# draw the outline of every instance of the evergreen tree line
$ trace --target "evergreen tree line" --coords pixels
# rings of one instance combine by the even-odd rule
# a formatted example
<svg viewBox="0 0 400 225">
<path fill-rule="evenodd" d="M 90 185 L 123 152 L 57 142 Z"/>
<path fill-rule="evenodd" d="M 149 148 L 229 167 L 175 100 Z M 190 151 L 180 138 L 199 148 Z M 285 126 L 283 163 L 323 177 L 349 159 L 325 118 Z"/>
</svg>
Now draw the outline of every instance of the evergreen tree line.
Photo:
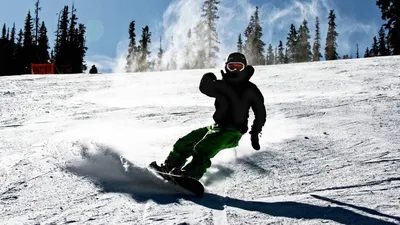
<svg viewBox="0 0 400 225">
<path fill-rule="evenodd" d="M 129 37 L 130 41 L 128 51 L 126 70 L 128 72 L 132 72 L 145 71 L 152 67 L 150 61 L 149 63 L 148 58 L 151 53 L 149 50 L 149 45 L 151 42 L 151 33 L 148 26 L 145 26 L 142 30 L 141 38 L 136 46 L 135 21 L 131 21 L 129 25 Z"/>
<path fill-rule="evenodd" d="M 56 34 L 55 46 L 49 55 L 49 41 L 45 22 L 39 20 L 39 13 L 41 9 L 39 0 L 35 4 L 35 11 L 33 17 L 28 10 L 23 29 L 16 31 L 15 22 L 11 28 L 4 24 L 1 31 L 0 44 L 0 75 L 31 74 L 31 63 L 55 63 L 57 73 L 81 73 L 87 69 L 84 59 L 87 49 L 85 45 L 85 37 L 86 28 L 84 24 L 78 23 L 78 19 L 74 5 L 70 12 L 68 6 L 64 6 L 60 13 Z M 132 72 L 154 70 L 167 70 L 178 69 L 176 52 L 178 47 L 183 50 L 183 69 L 199 69 L 215 67 L 219 51 L 219 40 L 217 32 L 218 10 L 219 0 L 205 0 L 202 6 L 201 20 L 193 27 L 188 30 L 186 40 L 175 41 L 173 36 L 169 39 L 169 56 L 165 57 L 166 51 L 162 48 L 162 37 L 156 59 L 150 60 L 149 46 L 151 42 L 151 33 L 148 26 L 142 27 L 141 38 L 136 44 L 135 21 L 129 23 L 129 34 L 130 42 L 128 52 L 126 70 Z M 304 20 L 297 30 L 294 24 L 292 24 L 287 35 L 285 46 L 282 40 L 274 48 L 271 43 L 267 46 L 262 40 L 263 35 L 259 17 L 258 6 L 243 33 L 244 37 L 239 33 L 237 44 L 237 51 L 242 52 L 247 55 L 249 63 L 255 65 L 265 65 L 317 61 L 321 61 L 321 36 L 319 26 L 319 18 L 316 17 L 315 35 L 312 46 L 310 40 L 310 31 L 308 27 L 308 21 Z M 400 2 L 396 0 L 377 0 L 376 4 L 380 9 L 382 13 L 381 17 L 385 22 L 380 29 L 377 36 L 373 37 L 371 46 L 365 50 L 364 57 L 400 55 Z M 337 40 L 338 34 L 336 30 L 335 13 L 331 9 L 328 18 L 328 28 L 326 39 L 324 55 L 326 60 L 347 59 L 354 57 L 347 55 L 339 56 L 337 49 Z M 360 58 L 358 44 L 357 44 L 356 58 Z"/>
<path fill-rule="evenodd" d="M 246 39 L 244 44 L 240 33 L 237 42 L 237 51 L 241 52 L 249 56 L 249 63 L 256 65 L 264 65 L 281 64 L 303 62 L 320 61 L 322 57 L 321 50 L 321 38 L 319 17 L 316 17 L 315 26 L 315 34 L 312 47 L 310 41 L 310 31 L 308 27 L 308 21 L 304 19 L 298 30 L 292 23 L 286 38 L 286 48 L 284 48 L 282 40 L 280 40 L 278 46 L 273 47 L 271 44 L 269 44 L 264 58 L 265 47 L 266 45 L 262 40 L 262 30 L 259 19 L 257 6 L 254 15 L 250 18 L 250 22 L 244 31 L 244 35 Z M 371 48 L 367 48 L 363 57 L 387 56 L 400 54 L 400 26 L 398 22 L 400 18 L 400 1 L 392 0 L 377 0 L 376 5 L 381 9 L 382 15 L 382 19 L 387 21 L 380 29 L 378 33 L 378 37 L 374 36 Z M 335 21 L 336 17 L 334 10 L 330 10 L 328 18 L 328 30 L 326 35 L 326 39 L 324 51 L 325 60 L 350 59 L 354 57 L 346 54 L 340 57 L 336 47 L 338 47 L 337 40 L 339 34 L 336 30 L 337 25 Z M 360 57 L 358 43 L 356 46 L 356 58 Z"/>
<path fill-rule="evenodd" d="M 291 24 L 287 35 L 285 44 L 281 39 L 278 45 L 274 47 L 270 43 L 265 50 L 266 44 L 262 39 L 263 34 L 258 14 L 258 7 L 256 7 L 254 14 L 250 19 L 250 23 L 246 28 L 244 34 L 246 39 L 244 43 L 241 34 L 239 34 L 237 44 L 237 51 L 241 52 L 249 56 L 249 63 L 253 65 L 264 65 L 283 64 L 305 62 L 320 61 L 322 57 L 321 50 L 321 37 L 319 17 L 315 17 L 315 34 L 313 44 L 310 43 L 310 30 L 308 26 L 308 21 L 304 19 L 297 30 L 295 24 Z M 337 25 L 335 21 L 336 17 L 334 10 L 330 10 L 328 18 L 328 29 L 325 41 L 324 55 L 326 60 L 333 60 L 340 59 L 339 53 L 337 51 L 337 39 L 339 34 L 336 30 Z M 342 59 L 351 58 L 353 56 L 343 55 Z"/>
<path fill-rule="evenodd" d="M 259 22 L 258 11 L 257 7 L 254 15 L 251 17 L 250 22 L 244 33 L 246 40 L 244 44 L 240 33 L 237 43 L 237 50 L 250 56 L 250 63 L 254 65 L 265 65 L 316 61 L 320 61 L 322 57 L 320 51 L 321 45 L 320 41 L 321 37 L 319 25 L 319 18 L 316 17 L 315 37 L 312 48 L 310 42 L 310 32 L 307 25 L 308 21 L 304 20 L 297 31 L 294 24 L 291 24 L 290 30 L 286 39 L 286 49 L 284 49 L 281 39 L 275 49 L 269 43 L 265 58 L 263 58 L 266 44 L 262 40 L 262 29 Z M 386 21 L 379 30 L 378 35 L 373 37 L 373 42 L 371 48 L 367 47 L 363 57 L 387 56 L 400 54 L 400 21 L 400 1 L 396 0 L 377 0 L 376 4 L 380 9 L 382 14 L 381 18 Z M 338 34 L 336 30 L 337 25 L 335 21 L 336 17 L 334 10 L 330 10 L 328 18 L 328 30 L 326 35 L 325 52 L 325 60 L 348 59 L 354 58 L 352 55 L 344 55 L 340 57 L 337 51 L 337 40 Z M 358 43 L 356 46 L 356 58 L 360 57 Z"/>
<path fill-rule="evenodd" d="M 367 47 L 364 54 L 364 57 L 388 56 L 391 55 L 400 55 L 400 1 L 396 0 L 377 0 L 376 4 L 382 12 L 381 19 L 387 21 L 381 27 L 379 31 L 377 36 L 374 36 L 372 40 L 372 44 L 370 48 Z"/>
<path fill-rule="evenodd" d="M 5 23 L 2 28 L 0 42 L 0 75 L 8 75 L 31 74 L 31 64 L 55 63 L 56 73 L 81 73 L 87 69 L 84 63 L 84 59 L 87 49 L 84 36 L 86 29 L 82 23 L 78 24 L 78 18 L 76 14 L 76 10 L 73 5 L 70 13 L 69 7 L 65 5 L 59 16 L 58 27 L 56 33 L 56 39 L 54 48 L 49 55 L 50 48 L 46 25 L 44 21 L 40 22 L 39 13 L 41 9 L 40 4 L 40 0 L 37 0 L 35 4 L 35 12 L 33 16 L 29 10 L 25 19 L 24 27 L 17 32 L 15 22 L 10 30 Z"/>
<path fill-rule="evenodd" d="M 135 68 L 126 70 L 129 72 L 151 70 L 165 70 L 177 69 L 175 46 L 179 45 L 184 48 L 183 59 L 183 69 L 195 69 L 210 68 L 214 67 L 219 51 L 219 40 L 216 27 L 218 16 L 218 6 L 221 2 L 217 0 L 205 0 L 202 7 L 202 12 L 201 19 L 196 26 L 188 30 L 186 42 L 182 40 L 178 43 L 174 43 L 173 37 L 171 37 L 169 46 L 171 53 L 167 59 L 164 59 L 165 50 L 163 50 L 160 36 L 160 46 L 157 59 L 149 62 L 147 57 L 151 54 L 146 48 L 151 41 L 147 25 L 142 31 L 142 39 L 137 47 L 135 42 L 134 22 L 131 23 L 129 31 L 130 37 L 130 42 L 127 68 Z M 236 50 L 245 54 L 248 58 L 248 62 L 253 65 L 265 65 L 320 61 L 323 56 L 321 53 L 321 35 L 319 18 L 315 17 L 315 32 L 314 39 L 311 41 L 310 31 L 308 27 L 308 21 L 304 19 L 298 28 L 292 23 L 285 41 L 280 40 L 278 45 L 274 47 L 270 43 L 267 47 L 266 44 L 262 39 L 263 33 L 260 22 L 258 6 L 255 11 L 243 33 L 238 36 L 237 46 Z M 382 19 L 387 21 L 382 27 L 379 32 L 378 38 L 374 37 L 371 49 L 367 48 L 364 57 L 396 55 L 400 54 L 400 23 L 396 23 L 400 17 L 399 9 L 400 2 L 395 0 L 377 0 L 376 4 L 382 10 Z M 323 51 L 325 60 L 350 59 L 354 57 L 347 54 L 340 56 L 337 50 L 338 46 L 337 41 L 339 34 L 337 31 L 336 16 L 334 10 L 330 10 L 328 17 L 328 28 L 325 39 L 325 45 Z M 356 48 L 356 58 L 360 58 L 359 47 L 357 43 Z"/>
</svg>

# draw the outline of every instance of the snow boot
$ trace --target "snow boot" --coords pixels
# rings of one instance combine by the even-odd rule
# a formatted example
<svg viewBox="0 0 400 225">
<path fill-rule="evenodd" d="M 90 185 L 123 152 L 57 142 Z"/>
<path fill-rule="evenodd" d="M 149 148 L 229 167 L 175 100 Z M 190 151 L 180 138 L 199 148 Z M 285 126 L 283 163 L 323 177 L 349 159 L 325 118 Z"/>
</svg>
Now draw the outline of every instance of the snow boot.
<svg viewBox="0 0 400 225">
<path fill-rule="evenodd" d="M 157 165 L 156 161 L 152 161 L 154 162 L 150 163 L 150 166 L 158 171 L 166 173 L 170 173 L 172 169 L 177 168 L 175 167 L 179 168 L 182 167 L 185 162 L 185 160 L 183 160 L 173 155 L 169 155 L 164 162 L 164 163 L 159 166 Z"/>
</svg>

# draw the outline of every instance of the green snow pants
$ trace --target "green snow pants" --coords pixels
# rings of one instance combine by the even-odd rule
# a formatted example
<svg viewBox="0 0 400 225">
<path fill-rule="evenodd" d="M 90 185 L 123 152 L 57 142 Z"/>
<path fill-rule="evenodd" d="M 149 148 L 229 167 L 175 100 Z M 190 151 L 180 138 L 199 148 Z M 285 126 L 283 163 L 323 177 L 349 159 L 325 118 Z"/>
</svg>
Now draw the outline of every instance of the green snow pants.
<svg viewBox="0 0 400 225">
<path fill-rule="evenodd" d="M 238 146 L 240 138 L 244 135 L 234 127 L 230 126 L 220 127 L 216 124 L 194 130 L 185 136 L 181 138 L 174 144 L 173 149 L 170 153 L 169 157 L 179 158 L 182 163 L 182 167 L 186 162 L 187 158 L 192 156 L 192 160 L 183 168 L 189 175 L 199 180 L 211 165 L 211 159 L 219 152 L 224 149 L 232 148 Z"/>
</svg>

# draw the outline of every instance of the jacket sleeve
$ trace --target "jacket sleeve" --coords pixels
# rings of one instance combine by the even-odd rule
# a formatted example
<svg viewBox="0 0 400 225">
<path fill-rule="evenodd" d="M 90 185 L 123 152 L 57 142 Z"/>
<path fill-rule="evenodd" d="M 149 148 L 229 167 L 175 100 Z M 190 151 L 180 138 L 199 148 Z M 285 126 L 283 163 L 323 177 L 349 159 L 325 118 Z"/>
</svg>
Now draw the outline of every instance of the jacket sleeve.
<svg viewBox="0 0 400 225">
<path fill-rule="evenodd" d="M 261 132 L 264 125 L 265 124 L 267 115 L 266 110 L 264 103 L 264 98 L 260 90 L 255 86 L 254 86 L 251 106 L 255 116 L 252 127 L 250 133 L 255 134 L 257 134 Z"/>
<path fill-rule="evenodd" d="M 218 95 L 218 91 L 217 91 L 220 85 L 216 77 L 213 73 L 207 73 L 205 74 L 204 74 L 200 82 L 199 90 L 204 94 L 210 97 L 215 97 Z"/>
</svg>

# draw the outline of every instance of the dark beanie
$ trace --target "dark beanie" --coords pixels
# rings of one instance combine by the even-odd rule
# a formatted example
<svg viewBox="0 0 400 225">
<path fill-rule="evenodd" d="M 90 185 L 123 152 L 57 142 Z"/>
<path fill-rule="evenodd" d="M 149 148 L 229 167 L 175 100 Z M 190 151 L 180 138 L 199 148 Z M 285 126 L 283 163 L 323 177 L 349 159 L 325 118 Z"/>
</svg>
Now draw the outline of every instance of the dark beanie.
<svg viewBox="0 0 400 225">
<path fill-rule="evenodd" d="M 229 56 L 227 58 L 226 63 L 233 62 L 240 62 L 244 64 L 246 66 L 247 66 L 247 62 L 246 58 L 243 54 L 238 52 L 236 52 L 229 54 Z"/>
</svg>

